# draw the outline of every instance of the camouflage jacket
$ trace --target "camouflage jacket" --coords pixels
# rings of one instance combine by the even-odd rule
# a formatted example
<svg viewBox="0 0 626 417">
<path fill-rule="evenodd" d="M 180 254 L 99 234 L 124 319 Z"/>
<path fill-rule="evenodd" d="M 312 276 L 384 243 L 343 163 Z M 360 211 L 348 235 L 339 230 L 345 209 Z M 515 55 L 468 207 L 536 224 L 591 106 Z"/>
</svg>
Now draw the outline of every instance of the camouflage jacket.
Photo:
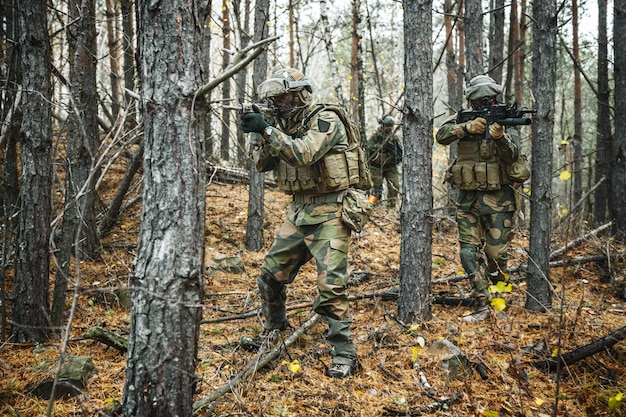
<svg viewBox="0 0 626 417">
<path fill-rule="evenodd" d="M 310 128 L 305 132 L 297 134 L 297 125 L 287 133 L 275 128 L 262 146 L 255 148 L 253 155 L 257 170 L 263 172 L 277 170 L 282 162 L 294 167 L 308 167 L 317 164 L 329 153 L 340 153 L 349 147 L 348 138 L 344 127 L 336 113 L 328 110 L 323 110 L 313 116 L 310 122 Z M 287 218 L 297 226 L 318 224 L 341 216 L 343 191 L 328 193 L 326 202 L 324 196 L 312 197 L 295 193 Z M 304 113 L 305 117 L 315 106 L 312 106 Z M 314 178 L 316 182 L 320 178 Z"/>
<path fill-rule="evenodd" d="M 500 212 L 515 211 L 516 207 L 514 190 L 506 177 L 506 171 L 503 167 L 501 171 L 502 177 L 502 186 L 495 190 L 460 190 L 458 198 L 458 208 L 463 211 L 469 211 L 476 202 L 480 214 L 491 214 Z M 460 138 L 454 132 L 458 132 L 458 125 L 456 125 L 456 115 L 452 115 L 441 125 L 436 134 L 436 139 L 439 144 L 448 145 L 458 140 L 460 153 L 464 143 L 469 150 L 475 148 L 478 153 L 479 144 L 485 135 L 466 135 Z M 505 133 L 500 140 L 492 140 L 490 146 L 495 147 L 495 151 L 488 157 L 495 158 L 503 166 L 512 163 L 518 156 L 519 130 L 514 127 L 507 127 Z M 450 172 L 462 156 L 459 156 L 450 167 Z"/>
<path fill-rule="evenodd" d="M 401 162 L 403 150 L 398 135 L 394 134 L 389 139 L 389 135 L 385 134 L 379 127 L 368 139 L 365 146 L 366 155 L 370 166 L 376 168 L 380 169 L 397 165 Z"/>
</svg>

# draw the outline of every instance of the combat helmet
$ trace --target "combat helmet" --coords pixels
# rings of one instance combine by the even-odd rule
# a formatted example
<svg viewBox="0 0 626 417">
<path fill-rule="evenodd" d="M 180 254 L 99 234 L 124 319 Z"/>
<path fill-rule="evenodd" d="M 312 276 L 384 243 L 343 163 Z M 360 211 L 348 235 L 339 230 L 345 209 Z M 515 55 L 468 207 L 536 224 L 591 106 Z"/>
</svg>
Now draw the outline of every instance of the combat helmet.
<svg viewBox="0 0 626 417">
<path fill-rule="evenodd" d="M 387 127 L 393 127 L 395 123 L 395 122 L 394 118 L 390 115 L 386 114 L 387 115 L 383 115 L 379 120 L 379 122 L 382 126 Z"/>
<path fill-rule="evenodd" d="M 495 97 L 503 92 L 503 87 L 495 82 L 492 78 L 486 75 L 479 75 L 472 78 L 467 84 L 464 94 L 465 98 L 469 101 L 479 100 L 485 97 Z"/>
<path fill-rule="evenodd" d="M 310 101 L 312 90 L 312 85 L 308 78 L 298 69 L 286 67 L 282 67 L 273 71 L 270 76 L 257 87 L 257 93 L 260 100 L 265 100 L 285 93 L 294 91 L 303 92 L 302 96 L 306 101 Z"/>
</svg>

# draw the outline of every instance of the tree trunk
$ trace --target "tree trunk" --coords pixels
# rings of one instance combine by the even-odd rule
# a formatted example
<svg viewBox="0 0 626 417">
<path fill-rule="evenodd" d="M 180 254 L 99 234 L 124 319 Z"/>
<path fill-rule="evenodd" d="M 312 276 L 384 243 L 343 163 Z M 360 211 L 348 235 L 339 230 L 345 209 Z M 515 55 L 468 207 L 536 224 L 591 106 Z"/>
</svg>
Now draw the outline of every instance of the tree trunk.
<svg viewBox="0 0 626 417">
<path fill-rule="evenodd" d="M 222 33 L 223 37 L 222 62 L 222 67 L 224 71 L 229 65 L 230 63 L 231 36 L 228 0 L 223 0 L 222 5 Z M 230 115 L 231 111 L 227 109 L 223 109 L 222 113 L 221 134 L 221 144 L 220 148 L 222 161 L 230 161 L 230 134 L 231 130 Z M 228 103 L 231 97 L 231 82 L 229 78 L 221 84 L 222 90 L 222 97 L 223 103 Z"/>
<path fill-rule="evenodd" d="M 252 146 L 249 146 L 250 150 L 250 177 L 248 211 L 248 215 L 246 229 L 246 249 L 254 251 L 260 251 L 264 246 L 264 230 L 263 226 L 264 216 L 264 186 L 265 174 L 257 171 L 251 154 Z M 269 0 L 257 0 L 256 2 L 253 44 L 267 37 L 268 31 Z M 253 66 L 253 88 L 255 92 L 252 98 L 257 99 L 256 88 L 259 84 L 265 80 L 267 72 L 267 52 L 263 51 L 255 60 Z"/>
<path fill-rule="evenodd" d="M 250 22 L 250 0 L 237 0 L 232 2 L 234 10 L 235 19 L 243 18 L 243 22 L 237 20 L 237 26 L 239 29 L 239 35 L 240 49 L 247 47 L 250 42 L 249 28 Z M 237 149 L 237 167 L 244 168 L 248 166 L 248 154 L 246 151 L 246 136 L 240 129 L 236 129 Z M 236 82 L 235 93 L 238 103 L 243 103 L 247 101 L 246 89 L 248 74 L 247 67 L 236 75 Z M 243 4 L 243 12 L 242 9 L 242 2 Z"/>
<path fill-rule="evenodd" d="M 135 17 L 133 3 L 135 2 L 131 0 L 120 0 L 120 5 L 122 17 L 122 30 L 123 72 L 124 88 L 132 92 L 135 90 L 135 53 L 133 40 L 135 39 Z M 134 127 L 137 122 L 135 119 L 135 111 L 131 111 L 130 104 L 135 101 L 127 91 L 125 97 L 127 111 L 126 116 L 126 120 Z"/>
<path fill-rule="evenodd" d="M 501 84 L 502 80 L 504 57 L 504 37 L 505 15 L 504 0 L 491 0 L 492 8 L 490 15 L 489 40 L 490 49 L 489 50 L 489 75 L 499 84 Z"/>
<path fill-rule="evenodd" d="M 607 167 L 610 160 L 610 148 L 611 126 L 609 102 L 610 98 L 610 92 L 608 72 L 608 43 L 607 20 L 607 6 L 608 0 L 598 0 L 598 59 L 597 63 L 598 83 L 598 112 L 596 128 L 595 179 L 597 184 L 604 177 L 608 176 Z M 606 222 L 607 216 L 608 186 L 606 181 L 602 181 L 595 193 L 593 212 L 596 225 L 602 224 Z"/>
<path fill-rule="evenodd" d="M 626 117 L 616 117 L 614 134 L 611 138 L 610 152 L 611 156 L 609 175 L 610 188 L 609 197 L 609 206 L 614 224 L 614 232 L 620 241 L 624 241 L 626 233 L 626 157 Z M 621 32 L 622 28 L 626 27 L 626 0 L 614 0 L 614 57 L 615 61 L 614 68 L 614 80 L 615 86 L 614 99 L 615 115 L 621 115 L 626 114 L 626 39 Z"/>
<path fill-rule="evenodd" d="M 320 0 L 320 17 L 322 24 L 322 30 L 328 57 L 336 95 L 337 101 L 341 106 L 347 109 L 343 95 L 343 91 L 337 63 L 333 47 L 331 32 L 331 27 L 328 19 L 327 8 L 327 4 L 326 0 Z"/>
<path fill-rule="evenodd" d="M 3 145 L 2 178 L 2 214 L 3 220 L 2 257 L 0 275 L 0 340 L 6 340 L 8 307 L 7 302 L 8 298 L 6 293 L 7 269 L 13 262 L 12 255 L 15 251 L 17 219 L 16 215 L 19 210 L 19 193 L 18 154 L 17 148 L 22 120 L 21 98 L 23 95 L 21 91 L 14 89 L 22 83 L 19 49 L 14 45 L 7 43 L 1 54 L 6 59 L 7 65 L 2 68 L 2 75 L 7 81 L 6 86 L 15 86 L 7 90 L 2 104 L 2 119 L 4 123 L 9 123 L 2 128 L 6 130 L 4 139 L 0 138 L 0 145 Z M 4 14 L 1 36 L 13 39 L 18 38 L 16 9 L 14 0 L 8 2 L 5 7 L 12 11 Z M 8 114 L 12 114 L 7 120 Z"/>
<path fill-rule="evenodd" d="M 581 77 L 579 66 L 580 59 L 579 46 L 579 38 L 578 34 L 579 30 L 578 21 L 578 0 L 572 0 L 572 24 L 573 38 L 572 51 L 574 58 L 574 131 L 573 144 L 573 203 L 575 204 L 581 199 L 583 192 L 582 186 L 583 166 L 583 156 L 582 154 L 583 144 L 582 98 Z M 573 206 L 568 209 L 572 210 Z"/>
<path fill-rule="evenodd" d="M 536 103 L 537 114 L 533 118 L 532 135 L 535 139 L 532 149 L 533 171 L 531 182 L 532 191 L 529 254 L 530 259 L 527 278 L 528 291 L 525 307 L 533 311 L 547 311 L 551 306 L 549 259 L 551 236 L 551 217 L 553 196 L 551 187 L 552 173 L 553 137 L 555 89 L 556 41 L 557 25 L 555 0 L 546 0 L 533 3 L 534 26 L 533 31 L 533 89 L 535 97 L 542 97 Z"/>
<path fill-rule="evenodd" d="M 519 53 L 518 49 L 519 43 L 519 31 L 518 8 L 517 0 L 511 0 L 509 19 L 508 53 L 508 62 L 505 83 L 504 101 L 508 103 L 515 101 L 514 82 L 514 73 L 515 69 L 519 64 Z"/>
<path fill-rule="evenodd" d="M 145 125 L 143 205 L 135 271 L 131 280 L 132 301 L 129 342 L 123 405 L 123 416 L 144 417 L 191 416 L 196 382 L 195 372 L 204 287 L 203 276 L 204 269 L 205 187 L 204 123 L 207 109 L 201 97 L 194 94 L 203 84 L 203 32 L 207 10 L 192 8 L 196 3 L 180 0 L 156 4 L 147 2 L 139 3 L 139 48 Z"/>
<path fill-rule="evenodd" d="M 403 181 L 402 186 L 401 225 L 402 229 L 398 313 L 400 319 L 407 323 L 429 320 L 433 317 L 430 302 L 431 285 L 433 196 L 432 191 L 433 95 L 432 86 L 432 0 L 404 0 L 403 4 L 404 8 L 405 81 L 404 134 L 404 148 L 403 171 L 405 178 L 421 178 L 421 181 Z"/>
<path fill-rule="evenodd" d="M 482 42 L 483 18 L 481 0 L 465 0 L 465 48 L 467 65 L 466 69 L 465 80 L 468 81 L 475 76 L 484 73 L 483 59 Z"/>
<path fill-rule="evenodd" d="M 50 262 L 49 247 L 51 212 L 52 169 L 51 86 L 51 50 L 48 33 L 46 2 L 41 0 L 21 0 L 17 2 L 18 38 L 21 55 L 21 72 L 23 79 L 23 98 L 22 105 L 23 117 L 20 135 L 20 156 L 22 165 L 19 221 L 13 295 L 12 332 L 12 341 L 15 343 L 47 341 L 50 333 L 49 283 L 49 266 Z"/>
<path fill-rule="evenodd" d="M 454 6 L 451 0 L 445 0 L 444 5 L 444 15 L 446 31 L 446 57 L 447 79 L 448 105 L 451 114 L 462 108 L 463 103 L 462 88 L 462 71 L 458 61 L 460 58 L 460 52 L 458 48 L 455 49 L 454 42 L 456 38 L 454 30 L 459 22 L 458 16 L 454 18 L 453 23 Z M 458 189 L 446 181 L 447 195 L 448 197 L 446 207 L 447 214 L 453 217 L 456 210 L 455 203 L 458 199 Z M 456 140 L 448 146 L 448 167 L 457 156 L 458 152 L 458 144 Z M 462 5 L 458 4 L 459 12 Z"/>
<path fill-rule="evenodd" d="M 110 70 L 109 74 L 111 86 L 112 113 L 113 119 L 118 117 L 121 107 L 121 80 L 119 66 L 119 52 L 116 26 L 117 17 L 116 10 L 117 2 L 114 6 L 112 0 L 106 0 L 106 22 L 108 46 Z M 71 3 L 80 3 L 80 1 L 75 0 L 70 2 L 70 14 L 74 15 L 79 12 L 71 7 Z M 72 83 L 73 87 L 78 87 L 78 86 Z M 115 120 L 110 121 L 114 122 Z"/>
</svg>

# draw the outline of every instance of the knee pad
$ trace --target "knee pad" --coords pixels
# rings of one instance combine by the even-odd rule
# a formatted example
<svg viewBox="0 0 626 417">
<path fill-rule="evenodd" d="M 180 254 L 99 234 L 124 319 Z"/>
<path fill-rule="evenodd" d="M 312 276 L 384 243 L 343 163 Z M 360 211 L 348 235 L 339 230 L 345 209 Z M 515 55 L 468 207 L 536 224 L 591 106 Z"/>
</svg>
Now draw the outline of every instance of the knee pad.
<svg viewBox="0 0 626 417">
<path fill-rule="evenodd" d="M 276 304 L 281 302 L 284 304 L 286 297 L 286 290 L 285 285 L 275 280 L 272 276 L 265 274 L 261 274 L 257 279 L 257 283 L 261 299 L 267 303 L 272 304 Z"/>
<path fill-rule="evenodd" d="M 478 271 L 477 248 L 476 246 L 471 244 L 465 243 L 460 243 L 460 257 L 461 263 L 465 271 L 469 275 L 475 275 Z"/>
</svg>

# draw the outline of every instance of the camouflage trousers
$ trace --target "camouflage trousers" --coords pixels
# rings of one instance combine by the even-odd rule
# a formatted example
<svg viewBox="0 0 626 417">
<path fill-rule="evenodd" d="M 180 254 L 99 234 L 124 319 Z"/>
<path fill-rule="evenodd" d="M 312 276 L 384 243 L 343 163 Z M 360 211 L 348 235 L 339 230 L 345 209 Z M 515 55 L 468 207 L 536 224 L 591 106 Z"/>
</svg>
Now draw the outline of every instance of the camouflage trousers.
<svg viewBox="0 0 626 417">
<path fill-rule="evenodd" d="M 270 276 L 278 283 L 284 285 L 292 283 L 302 266 L 313 258 L 317 268 L 317 279 L 318 295 L 314 302 L 314 310 L 324 316 L 337 320 L 344 320 L 349 319 L 349 309 L 347 284 L 348 278 L 348 245 L 351 231 L 343 223 L 339 217 L 318 224 L 297 226 L 288 220 L 284 222 L 279 230 L 271 247 L 265 257 L 261 268 L 262 276 Z M 275 308 L 284 308 L 284 297 L 264 297 L 262 285 L 259 285 L 262 299 L 270 303 L 276 303 Z"/>
<path fill-rule="evenodd" d="M 514 211 L 510 211 L 480 215 L 473 204 L 471 211 L 457 211 L 456 217 L 461 248 L 460 258 L 464 269 L 471 279 L 484 282 L 472 282 L 475 289 L 481 290 L 488 284 L 484 275 L 488 275 L 489 280 L 494 283 L 498 281 L 506 281 L 505 275 L 508 259 L 508 252 L 512 235 L 512 231 Z M 481 266 L 486 268 L 486 272 L 481 271 Z"/>
<path fill-rule="evenodd" d="M 370 165 L 370 172 L 373 184 L 372 193 L 377 198 L 382 201 L 383 185 L 385 180 L 387 183 L 387 208 L 396 208 L 398 197 L 400 190 L 400 177 L 397 165 L 381 168 Z"/>
</svg>

